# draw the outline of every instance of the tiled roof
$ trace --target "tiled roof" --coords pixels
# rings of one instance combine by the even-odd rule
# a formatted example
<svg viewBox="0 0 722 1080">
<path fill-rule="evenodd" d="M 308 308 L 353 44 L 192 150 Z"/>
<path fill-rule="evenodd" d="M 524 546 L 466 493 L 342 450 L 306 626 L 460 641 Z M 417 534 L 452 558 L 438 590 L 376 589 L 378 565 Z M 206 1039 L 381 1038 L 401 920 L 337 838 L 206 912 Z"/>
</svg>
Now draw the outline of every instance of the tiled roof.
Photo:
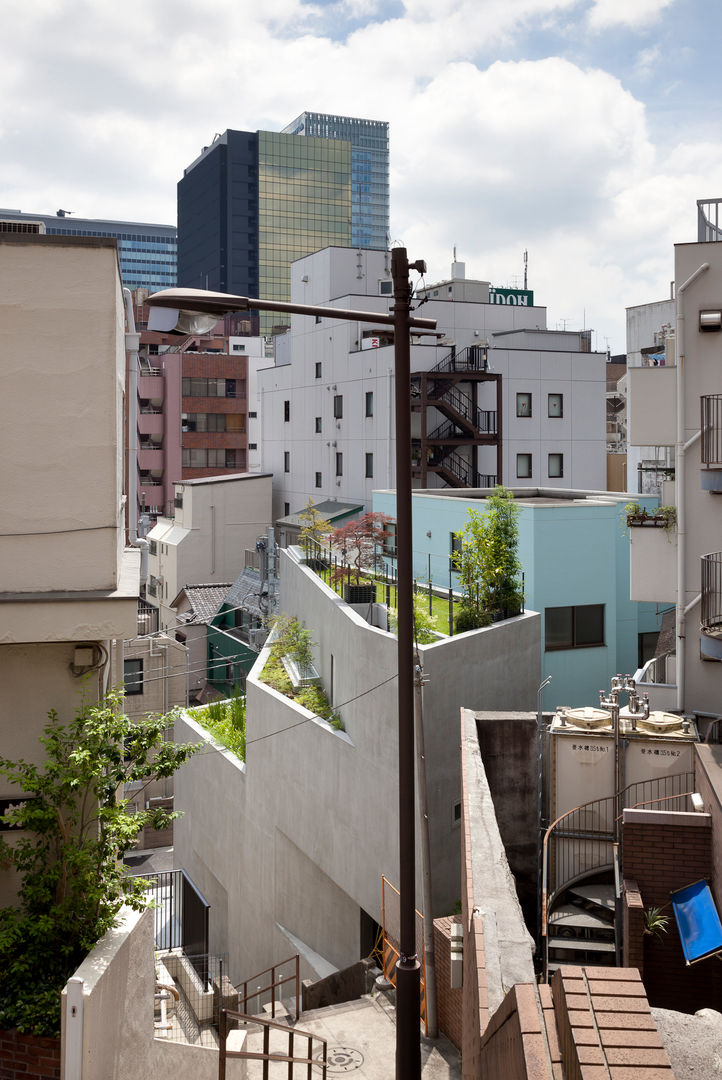
<svg viewBox="0 0 722 1080">
<path fill-rule="evenodd" d="M 193 621 L 200 622 L 209 621 L 218 611 L 230 586 L 228 583 L 186 585 L 173 603 L 173 607 L 184 592 L 188 600 L 193 617 Z"/>
<path fill-rule="evenodd" d="M 260 572 L 252 567 L 246 567 L 233 584 L 227 590 L 222 602 L 230 607 L 242 609 L 259 618 L 263 617 L 263 613 L 259 605 L 259 599 L 261 588 Z"/>
</svg>

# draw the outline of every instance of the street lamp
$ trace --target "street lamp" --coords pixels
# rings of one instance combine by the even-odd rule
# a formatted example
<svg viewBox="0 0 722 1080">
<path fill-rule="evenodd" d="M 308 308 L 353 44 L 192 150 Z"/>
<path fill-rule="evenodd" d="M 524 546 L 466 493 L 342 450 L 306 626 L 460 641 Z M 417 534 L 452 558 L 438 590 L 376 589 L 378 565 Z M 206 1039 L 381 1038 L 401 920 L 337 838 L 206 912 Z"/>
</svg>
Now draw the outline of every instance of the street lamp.
<svg viewBox="0 0 722 1080">
<path fill-rule="evenodd" d="M 229 312 L 244 310 L 271 311 L 394 326 L 395 365 L 396 489 L 398 574 L 398 638 L 399 878 L 400 899 L 399 958 L 396 969 L 397 1001 L 396 1080 L 420 1080 L 421 1068 L 419 1016 L 420 1010 L 420 966 L 416 951 L 415 904 L 414 661 L 413 645 L 414 635 L 411 514 L 410 329 L 435 330 L 436 320 L 411 316 L 410 270 L 425 273 L 426 266 L 422 260 L 409 264 L 405 248 L 394 248 L 391 253 L 394 305 L 390 314 L 271 301 L 194 289 L 168 289 L 147 298 L 151 313 L 148 329 L 195 334 L 208 332 L 218 318 Z M 433 933 L 433 923 L 425 931 Z"/>
</svg>

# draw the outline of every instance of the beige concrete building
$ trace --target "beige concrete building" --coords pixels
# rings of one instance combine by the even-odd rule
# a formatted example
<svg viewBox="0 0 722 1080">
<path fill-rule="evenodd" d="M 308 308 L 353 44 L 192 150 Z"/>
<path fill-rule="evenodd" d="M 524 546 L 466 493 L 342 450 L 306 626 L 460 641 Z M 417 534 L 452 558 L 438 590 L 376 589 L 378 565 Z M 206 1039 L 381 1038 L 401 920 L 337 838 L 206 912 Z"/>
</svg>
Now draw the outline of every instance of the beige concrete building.
<svg viewBox="0 0 722 1080">
<path fill-rule="evenodd" d="M 255 552 L 256 539 L 266 531 L 271 522 L 271 473 L 243 473 L 184 481 L 175 485 L 175 517 L 161 517 L 147 536 L 150 546 L 147 600 L 159 609 L 160 627 L 175 627 L 178 615 L 171 605 L 185 585 L 233 582 L 246 564 L 246 550 Z"/>
<path fill-rule="evenodd" d="M 112 640 L 137 634 L 140 552 L 125 547 L 123 475 L 125 355 L 123 302 L 115 240 L 20 234 L 0 234 L 0 399 L 3 403 L 0 451 L 3 464 L 0 485 L 0 724 L 3 755 L 38 761 L 45 757 L 38 741 L 50 709 L 69 720 L 83 696 L 93 701 L 107 689 L 110 680 L 109 653 Z M 0 869 L 0 906 L 13 897 L 13 889 L 5 871 Z M 0 778 L 0 801 L 18 795 Z"/>
</svg>

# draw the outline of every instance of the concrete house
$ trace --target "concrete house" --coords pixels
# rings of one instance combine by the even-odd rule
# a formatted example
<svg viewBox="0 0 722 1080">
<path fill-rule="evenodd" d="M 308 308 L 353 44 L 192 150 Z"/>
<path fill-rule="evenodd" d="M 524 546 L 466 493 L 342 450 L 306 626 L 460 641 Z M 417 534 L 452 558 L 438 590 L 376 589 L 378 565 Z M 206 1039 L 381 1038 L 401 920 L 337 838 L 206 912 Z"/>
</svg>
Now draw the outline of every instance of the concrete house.
<svg viewBox="0 0 722 1080">
<path fill-rule="evenodd" d="M 393 882 L 398 878 L 397 795 L 396 639 L 393 635 L 367 622 L 360 611 L 344 603 L 303 561 L 298 547 L 281 552 L 279 609 L 304 621 L 316 644 L 314 661 L 332 706 L 340 713 L 345 730 L 336 730 L 258 679 L 269 651 L 265 648 L 247 681 L 247 747 L 245 763 L 224 750 L 195 756 L 175 780 L 176 807 L 186 812 L 175 828 L 175 859 L 186 869 L 212 906 L 211 950 L 229 952 L 229 977 L 237 979 L 299 951 L 308 977 L 320 977 L 353 963 L 370 952 L 381 917 L 381 874 Z M 539 683 L 539 615 L 528 613 L 503 623 L 419 647 L 427 681 L 423 690 L 434 914 L 449 914 L 459 897 L 460 837 L 459 710 L 465 701 L 475 706 L 533 708 Z M 203 739 L 203 729 L 185 715 L 175 726 L 180 741 Z M 506 659 L 513 654 L 519 667 L 509 680 Z"/>
<path fill-rule="evenodd" d="M 112 682 L 109 658 L 113 640 L 137 635 L 141 552 L 125 547 L 123 464 L 123 397 L 126 363 L 123 301 L 115 240 L 95 238 L 2 233 L 0 237 L 0 337 L 3 354 L 0 387 L 4 416 L 0 436 L 3 466 L 0 484 L 0 710 L 4 756 L 40 762 L 46 755 L 38 742 L 50 708 L 68 720 L 76 710 L 80 691 L 91 701 L 101 696 Z M 6 871 L 0 868 L 0 905 L 7 904 L 15 893 Z M 0 781 L 0 802 L 18 795 Z"/>
</svg>

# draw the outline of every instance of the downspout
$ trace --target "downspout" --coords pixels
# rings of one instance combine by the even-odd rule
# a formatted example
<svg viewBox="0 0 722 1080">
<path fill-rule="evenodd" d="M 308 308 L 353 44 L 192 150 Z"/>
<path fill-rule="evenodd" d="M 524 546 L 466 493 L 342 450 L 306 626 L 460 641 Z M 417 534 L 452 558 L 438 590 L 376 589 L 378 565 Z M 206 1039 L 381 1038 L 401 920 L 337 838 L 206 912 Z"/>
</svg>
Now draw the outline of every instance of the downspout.
<svg viewBox="0 0 722 1080">
<path fill-rule="evenodd" d="M 686 499 L 685 456 L 687 448 L 696 440 L 696 435 L 685 443 L 685 417 L 684 366 L 685 356 L 684 333 L 684 293 L 709 267 L 709 263 L 704 262 L 676 289 L 676 343 L 677 353 L 676 376 L 676 449 L 675 472 L 677 515 L 677 592 L 676 615 L 676 646 L 677 690 L 676 709 L 680 712 L 684 709 L 686 682 L 685 674 L 686 590 L 685 563 L 686 555 Z"/>
<path fill-rule="evenodd" d="M 128 288 L 123 288 L 123 293 L 126 311 L 126 322 L 128 329 L 125 335 L 125 347 L 128 354 L 128 475 L 127 524 L 130 545 L 141 550 L 140 584 L 142 593 L 148 578 L 148 557 L 149 545 L 146 539 L 137 536 L 138 428 L 138 387 L 139 349 L 140 335 L 136 330 L 131 293 Z"/>
</svg>

